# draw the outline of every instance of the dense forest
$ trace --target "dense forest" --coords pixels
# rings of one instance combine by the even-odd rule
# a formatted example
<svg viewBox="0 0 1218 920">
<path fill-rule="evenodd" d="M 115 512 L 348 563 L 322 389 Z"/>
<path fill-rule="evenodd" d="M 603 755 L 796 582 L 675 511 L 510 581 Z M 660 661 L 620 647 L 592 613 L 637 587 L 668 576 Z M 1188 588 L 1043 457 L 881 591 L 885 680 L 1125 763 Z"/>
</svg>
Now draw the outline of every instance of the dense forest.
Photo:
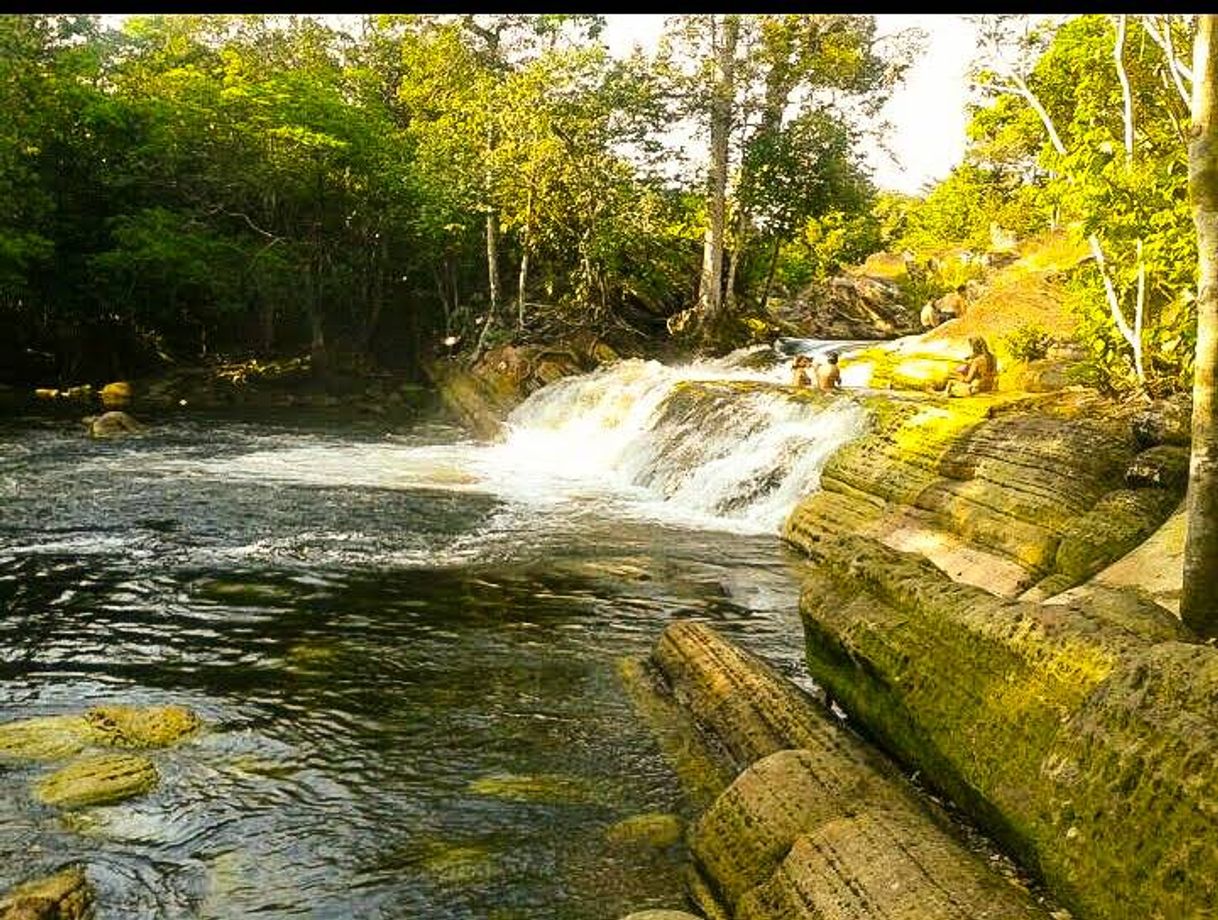
<svg viewBox="0 0 1218 920">
<path fill-rule="evenodd" d="M 0 346 L 0 383 L 59 385 L 144 372 L 164 363 L 308 354 L 315 367 L 379 365 L 409 372 L 438 350 L 470 355 L 502 342 L 552 340 L 579 328 L 646 352 L 682 335 L 693 343 L 733 344 L 763 333 L 766 306 L 877 251 L 910 252 L 919 260 L 950 244 L 984 251 L 996 232 L 1022 237 L 1065 227 L 1087 240 L 1094 259 L 1070 281 L 1097 365 L 1110 384 L 1166 392 L 1188 386 L 1194 345 L 1195 237 L 1187 196 L 1188 66 L 1194 16 L 981 17 L 967 155 L 945 180 L 915 196 L 879 191 L 868 174 L 865 151 L 884 140 L 880 110 L 922 48 L 918 32 L 878 38 L 874 17 L 862 15 L 701 15 L 672 18 L 654 55 L 611 56 L 601 37 L 603 18 L 592 15 L 373 15 L 348 32 L 306 16 L 162 15 L 128 17 L 117 31 L 95 15 L 0 16 L 0 305 L 9 332 Z M 935 295 L 959 279 L 941 278 L 909 296 Z"/>
</svg>

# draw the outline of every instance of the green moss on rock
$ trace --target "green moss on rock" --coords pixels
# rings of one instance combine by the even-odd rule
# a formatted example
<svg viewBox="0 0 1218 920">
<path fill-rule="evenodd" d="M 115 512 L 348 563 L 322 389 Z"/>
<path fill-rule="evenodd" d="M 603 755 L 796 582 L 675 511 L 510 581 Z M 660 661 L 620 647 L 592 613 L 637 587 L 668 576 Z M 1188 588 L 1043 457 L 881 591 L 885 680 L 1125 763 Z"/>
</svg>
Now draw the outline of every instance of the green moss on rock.
<svg viewBox="0 0 1218 920">
<path fill-rule="evenodd" d="M 863 729 L 973 816 L 1036 870 L 1079 917 L 1112 920 L 1210 916 L 1218 902 L 1218 849 L 1212 845 L 1218 819 L 1218 649 L 1169 639 L 1169 625 L 1140 611 L 1100 611 L 1106 596 L 1097 593 L 1076 604 L 1034 604 L 1006 600 L 952 581 L 928 563 L 867 540 L 845 537 L 816 544 L 816 571 L 807 582 L 801 599 L 810 671 Z"/>
<path fill-rule="evenodd" d="M 85 716 L 89 726 L 90 737 L 98 744 L 124 748 L 154 748 L 165 747 L 178 743 L 198 731 L 203 721 L 190 709 L 176 705 L 141 707 L 118 705 L 90 707 Z"/>
<path fill-rule="evenodd" d="M 36 797 L 44 804 L 66 808 L 72 808 L 115 803 L 146 793 L 156 786 L 159 778 L 155 765 L 149 760 L 141 756 L 128 754 L 103 754 L 83 757 L 40 779 L 35 786 Z"/>
<path fill-rule="evenodd" d="M 93 914 L 94 895 L 83 868 L 79 866 L 70 866 L 46 877 L 37 879 L 18 885 L 0 897 L 0 920 L 88 920 Z"/>
</svg>

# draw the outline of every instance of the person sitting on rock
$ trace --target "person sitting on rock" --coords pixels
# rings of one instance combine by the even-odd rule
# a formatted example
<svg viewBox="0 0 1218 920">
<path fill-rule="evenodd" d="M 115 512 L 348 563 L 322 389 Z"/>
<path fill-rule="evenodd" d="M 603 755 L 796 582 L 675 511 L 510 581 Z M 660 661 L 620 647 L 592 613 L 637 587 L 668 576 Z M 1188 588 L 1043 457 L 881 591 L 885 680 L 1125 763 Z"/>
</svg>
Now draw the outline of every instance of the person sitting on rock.
<svg viewBox="0 0 1218 920">
<path fill-rule="evenodd" d="M 990 350 L 987 341 L 981 336 L 974 336 L 969 339 L 972 352 L 967 362 L 955 370 L 942 391 L 947 396 L 960 397 L 995 391 L 997 385 L 998 366 L 996 358 Z"/>
<path fill-rule="evenodd" d="M 939 325 L 941 318 L 933 299 L 927 301 L 922 308 L 920 316 L 922 328 L 931 329 Z"/>
<path fill-rule="evenodd" d="M 825 362 L 819 365 L 816 370 L 818 388 L 823 391 L 830 391 L 841 386 L 841 377 L 838 365 L 838 356 L 836 352 L 829 352 L 826 356 Z"/>
<path fill-rule="evenodd" d="M 939 298 L 935 303 L 935 307 L 943 322 L 956 318 L 963 318 L 967 310 L 968 306 L 966 298 L 967 288 L 965 284 L 960 284 L 952 291 Z"/>
<path fill-rule="evenodd" d="M 798 387 L 806 387 L 811 385 L 811 379 L 807 370 L 811 360 L 805 355 L 797 355 L 792 362 L 792 374 L 791 385 Z"/>
<path fill-rule="evenodd" d="M 87 427 L 89 436 L 96 438 L 118 436 L 142 430 L 142 426 L 132 417 L 125 412 L 117 410 L 111 410 L 95 416 L 86 416 L 81 420 Z"/>
</svg>

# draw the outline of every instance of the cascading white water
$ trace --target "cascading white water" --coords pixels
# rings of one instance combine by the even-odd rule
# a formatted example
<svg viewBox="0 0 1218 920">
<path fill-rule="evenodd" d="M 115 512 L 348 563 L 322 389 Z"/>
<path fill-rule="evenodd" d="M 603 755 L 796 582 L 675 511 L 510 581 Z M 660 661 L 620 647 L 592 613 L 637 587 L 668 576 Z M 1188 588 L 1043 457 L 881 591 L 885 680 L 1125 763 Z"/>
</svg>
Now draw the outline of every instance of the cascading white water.
<svg viewBox="0 0 1218 920">
<path fill-rule="evenodd" d="M 849 392 L 800 397 L 786 387 L 790 365 L 766 348 L 745 349 L 723 358 L 675 366 L 637 359 L 624 360 L 585 375 L 562 379 L 533 394 L 507 418 L 506 437 L 492 444 L 468 441 L 421 444 L 415 435 L 376 442 L 330 443 L 310 438 L 282 439 L 239 456 L 201 460 L 161 460 L 158 468 L 173 475 L 272 480 L 320 486 L 484 492 L 505 500 L 503 534 L 514 534 L 517 523 L 544 509 L 547 515 L 621 514 L 679 525 L 754 533 L 774 533 L 800 498 L 817 488 L 823 464 L 838 447 L 864 432 L 868 416 Z M 826 341 L 823 350 L 841 345 Z"/>
<path fill-rule="evenodd" d="M 583 376 L 564 379 L 534 394 L 509 416 L 507 439 L 487 450 L 491 465 L 516 477 L 517 488 L 555 494 L 555 483 L 597 483 L 601 488 L 628 493 L 641 509 L 665 519 L 752 531 L 775 531 L 799 498 L 818 487 L 821 468 L 835 449 L 863 432 L 868 421 L 863 410 L 849 398 L 828 399 L 823 407 L 792 398 L 778 390 L 737 388 L 718 400 L 704 399 L 698 411 L 677 419 L 665 410 L 680 385 L 695 382 L 786 383 L 789 372 L 785 364 L 757 370 L 747 365 L 760 349 L 747 349 L 717 360 L 672 367 L 654 361 L 626 360 Z"/>
</svg>

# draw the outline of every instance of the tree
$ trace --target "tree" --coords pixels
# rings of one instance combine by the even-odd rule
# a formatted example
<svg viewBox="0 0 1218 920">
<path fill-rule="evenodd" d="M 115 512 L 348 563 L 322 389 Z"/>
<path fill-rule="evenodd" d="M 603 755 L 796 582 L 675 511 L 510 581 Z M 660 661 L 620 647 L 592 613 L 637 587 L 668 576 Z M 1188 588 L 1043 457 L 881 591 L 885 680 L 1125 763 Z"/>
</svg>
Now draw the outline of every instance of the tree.
<svg viewBox="0 0 1218 920">
<path fill-rule="evenodd" d="M 1181 618 L 1200 635 L 1209 638 L 1218 637 L 1218 592 L 1214 583 L 1218 570 L 1218 369 L 1218 15 L 1199 15 L 1194 47 L 1191 142 L 1189 148 L 1189 184 L 1198 244 L 1197 340 L 1194 367 L 1192 437 L 1190 475 L 1187 502 L 1187 534 L 1181 602 Z"/>
<path fill-rule="evenodd" d="M 797 234 L 808 220 L 836 209 L 857 209 L 871 197 L 861 160 L 862 140 L 881 126 L 875 125 L 879 110 L 913 58 L 919 35 L 877 38 L 874 17 L 839 14 L 748 15 L 708 14 L 670 19 L 659 49 L 658 69 L 678 116 L 692 120 L 706 140 L 705 232 L 697 308 L 679 323 L 705 342 L 714 342 L 737 313 L 737 285 L 751 247 L 764 241 L 771 277 L 780 244 Z"/>
<path fill-rule="evenodd" d="M 970 132 L 987 132 L 990 146 L 1028 155 L 1025 164 L 1053 221 L 1080 228 L 1094 256 L 1080 285 L 1079 300 L 1099 362 L 1114 385 L 1153 393 L 1181 385 L 1188 375 L 1187 320 L 1191 304 L 1182 292 L 1191 287 L 1193 259 L 1192 228 L 1188 213 L 1183 130 L 1189 113 L 1179 91 L 1187 78 L 1174 54 L 1188 42 L 1185 17 L 1087 15 L 1035 24 L 1022 16 L 977 17 L 983 46 L 977 84 L 990 95 L 992 105 L 974 119 Z M 1096 296 L 1107 307 L 1103 315 L 1091 316 Z M 1116 366 L 1127 362 L 1131 380 Z"/>
</svg>

